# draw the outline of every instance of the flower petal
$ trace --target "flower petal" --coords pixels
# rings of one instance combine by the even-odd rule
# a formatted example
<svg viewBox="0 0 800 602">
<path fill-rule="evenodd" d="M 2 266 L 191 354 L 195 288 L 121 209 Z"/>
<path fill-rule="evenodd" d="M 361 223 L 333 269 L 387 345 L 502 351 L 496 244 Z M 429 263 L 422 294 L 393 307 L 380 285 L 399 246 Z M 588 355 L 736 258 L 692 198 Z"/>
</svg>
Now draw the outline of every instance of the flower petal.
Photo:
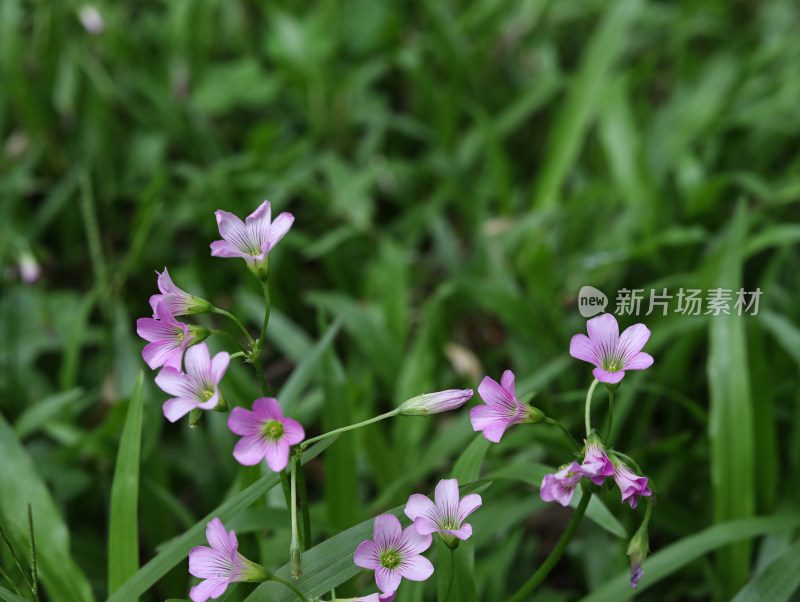
<svg viewBox="0 0 800 602">
<path fill-rule="evenodd" d="M 212 256 L 229 258 L 234 257 L 242 257 L 244 254 L 229 242 L 224 240 L 215 241 L 210 244 L 211 252 Z"/>
<path fill-rule="evenodd" d="M 181 397 L 169 399 L 163 404 L 162 409 L 164 415 L 172 424 L 197 407 L 197 403 L 194 400 Z"/>
<path fill-rule="evenodd" d="M 217 353 L 211 361 L 210 371 L 211 379 L 214 384 L 219 384 L 225 373 L 229 365 L 230 359 L 230 354 L 223 351 L 218 353 Z"/>
<path fill-rule="evenodd" d="M 358 566 L 368 569 L 373 570 L 380 566 L 380 562 L 379 553 L 377 547 L 373 541 L 368 540 L 361 543 L 357 548 L 354 555 L 354 563 Z"/>
<path fill-rule="evenodd" d="M 462 524 L 460 528 L 456 530 L 450 530 L 449 532 L 453 535 L 459 539 L 464 540 L 468 539 L 472 534 L 472 526 L 468 523 L 464 523 L 466 524 Z"/>
<path fill-rule="evenodd" d="M 434 572 L 434 568 L 431 562 L 423 556 L 419 555 L 415 555 L 408 558 L 405 558 L 398 568 L 398 570 L 401 576 L 413 581 L 424 581 L 430 577 Z"/>
<path fill-rule="evenodd" d="M 626 362 L 625 366 L 625 370 L 642 370 L 650 367 L 654 361 L 652 356 L 644 352 L 639 352 Z"/>
<path fill-rule="evenodd" d="M 246 241 L 246 225 L 239 217 L 229 212 L 221 210 L 216 210 L 215 215 L 218 224 L 219 232 L 222 238 L 230 242 L 240 250 L 246 251 L 246 246 L 243 250 L 240 246 L 241 241 Z"/>
<path fill-rule="evenodd" d="M 213 578 L 219 575 L 219 565 L 221 557 L 221 553 L 206 546 L 199 546 L 192 549 L 189 553 L 189 571 L 191 575 L 201 578 Z"/>
<path fill-rule="evenodd" d="M 304 429 L 298 421 L 290 418 L 283 418 L 281 422 L 282 422 L 284 429 L 284 438 L 288 444 L 293 445 L 300 443 L 305 437 Z"/>
<path fill-rule="evenodd" d="M 512 397 L 516 397 L 515 390 L 515 377 L 514 373 L 510 370 L 505 370 L 501 378 L 501 387 L 509 393 Z"/>
<path fill-rule="evenodd" d="M 138 336 L 147 341 L 152 342 L 175 339 L 175 330 L 173 325 L 151 318 L 141 318 L 137 320 L 137 332 Z"/>
<path fill-rule="evenodd" d="M 260 418 L 264 420 L 281 420 L 283 417 L 283 413 L 277 400 L 273 398 L 259 398 L 254 401 L 252 408 L 254 413 Z"/>
<path fill-rule="evenodd" d="M 597 366 L 600 366 L 600 359 L 597 353 L 595 346 L 587 336 L 583 334 L 576 334 L 571 338 L 569 353 L 574 358 L 591 363 Z"/>
<path fill-rule="evenodd" d="M 187 376 L 178 370 L 169 367 L 165 367 L 155 376 L 155 384 L 165 392 L 171 395 L 189 398 L 193 396 L 193 389 L 188 385 Z"/>
<path fill-rule="evenodd" d="M 239 463 L 248 466 L 256 465 L 266 456 L 266 442 L 261 435 L 249 435 L 242 438 L 235 446 L 232 454 Z"/>
<path fill-rule="evenodd" d="M 587 321 L 587 331 L 592 343 L 595 347 L 600 358 L 611 357 L 614 355 L 619 337 L 619 329 L 617 321 L 612 314 L 604 313 Z"/>
<path fill-rule="evenodd" d="M 151 369 L 155 369 L 162 366 L 170 367 L 179 371 L 181 366 L 182 353 L 179 347 L 171 342 L 163 341 L 160 341 L 147 344 L 142 351 L 142 357 Z"/>
<path fill-rule="evenodd" d="M 480 405 L 471 409 L 469 413 L 472 426 L 474 431 L 479 431 L 484 429 L 497 422 L 504 422 L 507 418 L 506 413 L 502 410 L 494 406 L 484 405 Z"/>
<path fill-rule="evenodd" d="M 638 353 L 640 352 L 648 340 L 651 334 L 650 330 L 643 324 L 639 323 L 631 326 L 624 330 L 619 339 L 617 346 L 617 352 L 625 364 Z"/>
<path fill-rule="evenodd" d="M 238 545 L 234 532 L 228 532 L 219 518 L 216 517 L 207 523 L 206 538 L 213 549 L 221 553 L 225 558 L 230 559 L 233 554 L 237 551 Z"/>
<path fill-rule="evenodd" d="M 399 540 L 399 546 L 405 554 L 419 554 L 429 548 L 432 542 L 432 538 L 430 534 L 423 534 L 418 532 L 413 524 L 402 531 Z"/>
<path fill-rule="evenodd" d="M 593 374 L 596 379 L 600 382 L 610 384 L 614 384 L 620 382 L 625 375 L 625 371 L 621 370 L 617 372 L 610 372 L 605 370 L 600 367 L 593 368 Z"/>
<path fill-rule="evenodd" d="M 397 569 L 388 569 L 382 566 L 378 566 L 375 570 L 375 577 L 377 585 L 381 591 L 396 591 L 402 579 L 401 575 Z"/>
<path fill-rule="evenodd" d="M 402 532 L 402 528 L 399 520 L 394 515 L 388 514 L 382 514 L 375 519 L 373 529 L 373 538 L 380 551 L 384 551 L 394 544 L 400 539 Z"/>
<path fill-rule="evenodd" d="M 219 598 L 225 591 L 228 585 L 227 581 L 216 579 L 206 579 L 196 586 L 192 587 L 190 591 L 190 599 L 194 602 L 204 602 L 210 598 L 215 599 Z"/>
<path fill-rule="evenodd" d="M 516 403 L 513 397 L 494 380 L 487 376 L 481 382 L 479 386 L 479 395 L 488 405 L 510 411 L 515 408 Z"/>
<path fill-rule="evenodd" d="M 436 487 L 434 497 L 436 506 L 442 510 L 454 515 L 459 503 L 459 492 L 457 479 L 441 479 Z"/>
<path fill-rule="evenodd" d="M 478 494 L 469 494 L 462 498 L 458 506 L 458 516 L 460 521 L 462 521 L 478 508 L 482 505 L 482 497 Z"/>
<path fill-rule="evenodd" d="M 266 440 L 265 456 L 268 466 L 275 472 L 280 472 L 287 466 L 289 457 L 289 451 L 290 447 L 287 441 L 283 437 L 274 441 Z"/>
<path fill-rule="evenodd" d="M 420 494 L 412 494 L 409 498 L 405 507 L 404 512 L 412 521 L 419 517 L 426 517 L 430 518 L 436 511 L 436 506 L 427 496 Z"/>
<path fill-rule="evenodd" d="M 229 416 L 227 423 L 229 428 L 234 434 L 241 435 L 254 435 L 259 434 L 263 425 L 263 421 L 256 416 L 253 412 L 240 407 L 234 407 Z"/>
<path fill-rule="evenodd" d="M 188 348 L 185 353 L 184 362 L 186 373 L 194 376 L 199 377 L 208 373 L 211 366 L 210 356 L 208 348 L 205 342 L 201 342 Z"/>
<path fill-rule="evenodd" d="M 488 440 L 495 443 L 499 443 L 505 431 L 510 425 L 509 423 L 495 422 L 483 429 L 483 435 Z"/>
<path fill-rule="evenodd" d="M 430 535 L 434 532 L 439 530 L 438 526 L 429 518 L 426 516 L 419 516 L 414 519 L 413 526 L 418 533 L 422 535 Z"/>
<path fill-rule="evenodd" d="M 273 248 L 285 235 L 293 224 L 295 218 L 292 214 L 284 212 L 279 215 L 272 224 L 269 229 L 266 245 L 262 247 L 262 251 L 267 252 Z"/>
</svg>

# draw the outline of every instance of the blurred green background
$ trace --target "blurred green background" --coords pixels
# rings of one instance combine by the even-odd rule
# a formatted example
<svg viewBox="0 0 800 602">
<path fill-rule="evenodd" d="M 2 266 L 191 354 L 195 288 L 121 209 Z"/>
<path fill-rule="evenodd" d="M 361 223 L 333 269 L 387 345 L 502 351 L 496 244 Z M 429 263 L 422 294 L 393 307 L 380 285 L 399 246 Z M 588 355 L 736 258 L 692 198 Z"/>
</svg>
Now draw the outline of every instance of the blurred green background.
<svg viewBox="0 0 800 602">
<path fill-rule="evenodd" d="M 179 286 L 234 312 L 256 331 L 262 316 L 258 287 L 240 261 L 210 257 L 208 244 L 219 238 L 213 212 L 221 208 L 245 217 L 266 198 L 297 221 L 271 255 L 272 314 L 265 371 L 287 414 L 302 420 L 309 436 L 374 415 L 426 390 L 477 386 L 481 378 L 515 370 L 520 395 L 538 391 L 534 403 L 579 436 L 590 365 L 568 358 L 569 338 L 586 327 L 576 305 L 579 287 L 593 284 L 613 299 L 619 289 L 762 289 L 758 316 L 686 316 L 674 311 L 619 317 L 622 328 L 643 320 L 654 333 L 645 350 L 656 358 L 653 368 L 624 378 L 615 419 L 615 446 L 635 457 L 659 490 L 649 534 L 653 553 L 683 544 L 694 552 L 646 570 L 639 592 L 642 600 L 728 600 L 761 574 L 800 575 L 793 548 L 800 486 L 799 328 L 800 218 L 800 8 L 794 0 L 746 1 L 543 0 L 250 2 L 235 0 L 97 2 L 92 16 L 80 2 L 1 0 L 0 19 L 0 521 L 26 566 L 28 534 L 25 504 L 32 500 L 44 590 L 51 600 L 106 599 L 110 492 L 119 441 L 137 373 L 145 372 L 138 529 L 141 563 L 260 475 L 240 468 L 229 455 L 235 440 L 221 415 L 207 415 L 198 430 L 167 423 L 135 330 L 165 265 Z M 316 541 L 404 502 L 412 492 L 430 493 L 474 439 L 465 410 L 433 418 L 396 420 L 343 436 L 307 470 Z M 479 476 L 494 478 L 473 523 L 474 580 L 480 601 L 505 601 L 542 562 L 568 521 L 569 512 L 538 499 L 540 465 L 558 466 L 572 457 L 555 429 L 525 426 L 510 430 L 499 445 L 474 444 L 458 475 L 486 455 Z M 600 600 L 627 596 L 627 541 L 588 520 L 536 599 L 573 600 L 594 591 Z M 275 569 L 288 559 L 289 523 L 279 486 L 235 522 L 245 554 Z M 741 536 L 736 546 L 707 548 L 690 538 L 716 524 L 733 534 L 729 521 L 767 515 L 786 518 Z M 141 599 L 187 598 L 189 581 L 184 559 Z M 250 369 L 236 364 L 222 383 L 228 397 L 245 406 L 258 395 Z M 643 512 L 630 512 L 613 489 L 600 496 L 631 536 Z M 436 599 L 435 578 L 426 584 L 402 583 L 397 602 Z M 1 587 L 24 584 L 8 552 L 0 546 Z M 341 595 L 375 590 L 371 573 L 363 572 L 336 591 Z M 42 270 L 34 283 L 20 277 L 34 260 Z M 240 584 L 227 599 L 244 600 L 255 588 Z M 331 344 L 314 347 L 327 331 Z"/>
</svg>

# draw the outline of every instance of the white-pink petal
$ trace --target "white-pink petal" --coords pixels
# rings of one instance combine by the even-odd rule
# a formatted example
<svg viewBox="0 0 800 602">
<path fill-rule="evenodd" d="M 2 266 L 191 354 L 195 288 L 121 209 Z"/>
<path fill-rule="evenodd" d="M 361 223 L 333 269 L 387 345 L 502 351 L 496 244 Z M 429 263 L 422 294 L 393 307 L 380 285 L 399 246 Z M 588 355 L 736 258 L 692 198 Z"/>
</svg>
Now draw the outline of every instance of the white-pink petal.
<svg viewBox="0 0 800 602">
<path fill-rule="evenodd" d="M 595 365 L 600 365 L 601 361 L 597 353 L 596 347 L 586 335 L 582 334 L 576 334 L 571 338 L 569 353 L 574 358 L 591 363 Z"/>
<path fill-rule="evenodd" d="M 513 407 L 514 401 L 512 397 L 494 380 L 487 376 L 481 381 L 479 388 L 479 394 L 486 404 L 499 408 L 504 409 Z"/>
<path fill-rule="evenodd" d="M 274 398 L 259 398 L 254 401 L 252 408 L 256 416 L 263 420 L 279 420 L 283 418 L 283 415 L 278 401 Z"/>
<path fill-rule="evenodd" d="M 463 497 L 460 501 L 458 507 L 458 515 L 460 520 L 463 520 L 482 505 L 482 497 L 478 494 L 470 494 Z"/>
<path fill-rule="evenodd" d="M 432 538 L 430 534 L 419 533 L 417 529 L 412 525 L 403 530 L 400 535 L 398 547 L 402 549 L 405 554 L 419 554 L 429 548 L 432 542 Z"/>
<path fill-rule="evenodd" d="M 234 434 L 241 435 L 255 435 L 259 434 L 263 425 L 263 421 L 258 418 L 253 412 L 240 407 L 234 407 L 229 416 L 227 423 L 229 428 Z"/>
<path fill-rule="evenodd" d="M 409 519 L 414 520 L 418 517 L 430 517 L 436 511 L 436 506 L 427 496 L 420 494 L 412 494 L 409 498 L 405 507 L 404 512 Z"/>
<path fill-rule="evenodd" d="M 212 382 L 215 384 L 219 384 L 225 373 L 229 365 L 230 359 L 230 354 L 224 351 L 217 353 L 211 361 L 211 365 L 210 370 Z"/>
<path fill-rule="evenodd" d="M 207 373 L 210 367 L 210 355 L 206 343 L 202 342 L 188 348 L 185 353 L 184 361 L 186 373 L 195 376 L 201 376 Z"/>
<path fill-rule="evenodd" d="M 273 248 L 285 235 L 291 227 L 295 219 L 292 214 L 284 212 L 279 215 L 271 225 L 266 240 L 266 251 L 264 246 L 262 246 L 262 251 L 267 252 Z"/>
<path fill-rule="evenodd" d="M 228 585 L 227 581 L 216 579 L 206 579 L 196 586 L 192 587 L 190 591 L 190 599 L 194 602 L 204 602 L 210 598 L 215 599 L 219 598 L 225 591 Z"/>
<path fill-rule="evenodd" d="M 400 572 L 396 569 L 388 569 L 380 565 L 375 570 L 375 577 L 377 585 L 381 591 L 396 591 L 402 579 Z"/>
<path fill-rule="evenodd" d="M 505 370 L 501 378 L 501 387 L 507 391 L 512 397 L 515 396 L 515 377 L 514 373 L 510 370 Z"/>
<path fill-rule="evenodd" d="M 401 576 L 413 581 L 423 581 L 429 578 L 434 573 L 434 568 L 431 562 L 423 556 L 419 555 L 415 555 L 410 557 L 404 558 L 397 570 L 398 570 Z"/>
<path fill-rule="evenodd" d="M 654 362 L 653 357 L 644 352 L 639 352 L 626 362 L 625 367 L 626 370 L 642 370 L 650 367 Z"/>
<path fill-rule="evenodd" d="M 304 429 L 300 423 L 293 419 L 289 418 L 284 418 L 281 420 L 284 430 L 284 440 L 290 445 L 294 445 L 302 442 L 305 437 Z"/>
<path fill-rule="evenodd" d="M 611 384 L 619 383 L 625 375 L 625 371 L 621 370 L 617 372 L 611 372 L 599 367 L 593 369 L 593 376 L 600 382 Z"/>
<path fill-rule="evenodd" d="M 371 570 L 373 570 L 380 566 L 380 561 L 379 552 L 374 542 L 370 540 L 368 540 L 361 543 L 357 548 L 354 555 L 354 563 L 358 566 Z"/>
<path fill-rule="evenodd" d="M 274 440 L 265 440 L 265 456 L 268 466 L 275 472 L 280 472 L 287 466 L 289 457 L 289 451 L 290 447 L 288 443 L 284 438 Z"/>
<path fill-rule="evenodd" d="M 248 435 L 239 440 L 235 446 L 233 451 L 233 455 L 238 462 L 244 465 L 249 466 L 256 465 L 265 457 L 267 449 L 266 441 L 259 435 Z"/>
<path fill-rule="evenodd" d="M 169 421 L 174 423 L 192 410 L 196 408 L 197 404 L 194 400 L 185 398 L 172 398 L 163 403 L 162 410 L 164 415 Z"/>
<path fill-rule="evenodd" d="M 228 258 L 235 257 L 241 257 L 242 253 L 239 249 L 229 242 L 225 240 L 218 241 L 215 241 L 210 244 L 211 252 L 212 256 Z"/>
<path fill-rule="evenodd" d="M 644 324 L 638 323 L 627 328 L 620 336 L 617 345 L 617 353 L 622 359 L 624 364 L 635 355 L 640 352 L 649 339 L 651 332 Z"/>
<path fill-rule="evenodd" d="M 398 541 L 402 533 L 402 528 L 400 522 L 394 515 L 388 514 L 382 514 L 375 519 L 373 529 L 373 539 L 380 550 L 385 550 Z"/>
<path fill-rule="evenodd" d="M 458 506 L 459 500 L 459 492 L 457 479 L 443 479 L 436 485 L 434 496 L 436 506 L 441 510 L 451 508 L 455 510 Z"/>
</svg>

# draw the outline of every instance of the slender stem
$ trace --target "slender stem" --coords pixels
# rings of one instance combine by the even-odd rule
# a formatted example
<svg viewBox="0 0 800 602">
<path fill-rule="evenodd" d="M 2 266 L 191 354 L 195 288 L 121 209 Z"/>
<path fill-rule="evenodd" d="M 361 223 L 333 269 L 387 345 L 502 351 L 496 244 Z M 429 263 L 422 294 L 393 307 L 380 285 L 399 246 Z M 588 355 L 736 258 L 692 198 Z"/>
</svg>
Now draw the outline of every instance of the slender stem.
<svg viewBox="0 0 800 602">
<path fill-rule="evenodd" d="M 214 307 L 212 312 L 225 316 L 232 320 L 240 329 L 245 335 L 247 339 L 251 346 L 254 345 L 254 341 L 247 330 L 236 316 L 229 312 L 225 310 L 218 308 Z"/>
<path fill-rule="evenodd" d="M 287 508 L 287 510 L 291 508 L 291 495 L 289 479 L 289 469 L 280 472 L 280 477 L 284 494 L 285 501 Z"/>
<path fill-rule="evenodd" d="M 591 492 L 584 490 L 580 501 L 565 531 L 556 546 L 542 565 L 508 602 L 520 602 L 525 599 L 535 588 L 539 586 L 555 565 L 562 555 L 578 526 L 585 512 L 592 494 Z"/>
<path fill-rule="evenodd" d="M 40 602 L 38 582 L 38 576 L 36 554 L 36 550 L 34 534 L 33 522 L 31 505 L 29 503 L 27 507 L 28 512 L 29 532 L 31 544 L 30 552 L 31 550 L 31 571 L 32 593 L 36 602 Z"/>
<path fill-rule="evenodd" d="M 455 570 L 455 549 L 450 548 L 450 577 L 447 590 L 445 596 L 445 602 L 449 601 L 452 588 L 454 580 Z"/>
<path fill-rule="evenodd" d="M 290 582 L 279 577 L 273 574 L 270 579 L 282 584 L 294 592 L 297 596 L 297 597 L 305 602 L 309 602 L 302 592 L 301 592 Z"/>
<path fill-rule="evenodd" d="M 608 391 L 609 397 L 608 414 L 608 418 L 603 440 L 606 446 L 611 446 L 610 439 L 612 429 L 613 419 L 613 411 L 614 391 L 610 390 Z"/>
<path fill-rule="evenodd" d="M 262 282 L 262 287 L 264 292 L 265 304 L 266 306 L 265 311 L 265 315 L 259 339 L 259 350 L 263 343 L 265 336 L 270 315 L 271 307 L 271 302 L 268 279 Z"/>
<path fill-rule="evenodd" d="M 262 285 L 265 301 L 265 315 L 264 319 L 259 337 L 253 346 L 253 361 L 261 386 L 263 395 L 269 396 L 269 387 L 264 374 L 261 359 L 261 353 L 269 320 L 271 308 L 271 303 L 268 280 L 263 280 Z"/>
<path fill-rule="evenodd" d="M 300 560 L 302 547 L 299 540 L 297 523 L 296 482 L 296 476 L 298 460 L 298 455 L 293 455 L 291 462 L 290 488 L 291 506 L 291 536 L 290 553 L 292 574 L 296 578 L 300 576 L 301 572 Z"/>
<path fill-rule="evenodd" d="M 236 346 L 242 350 L 242 355 L 245 355 L 248 351 L 246 347 L 240 343 L 237 339 L 225 331 L 216 329 L 210 329 L 209 332 L 217 335 L 226 337 L 232 341 Z"/>
<path fill-rule="evenodd" d="M 546 417 L 545 422 L 556 426 L 563 432 L 577 452 L 580 452 L 582 448 L 575 438 L 566 429 L 559 421 L 548 417 Z"/>
<path fill-rule="evenodd" d="M 336 429 L 305 441 L 300 444 L 301 451 L 305 449 L 308 445 L 336 434 L 352 430 L 395 416 L 400 412 L 399 408 L 395 408 L 394 410 L 361 422 Z"/>
<path fill-rule="evenodd" d="M 311 526 L 307 492 L 306 483 L 303 466 L 298 461 L 297 466 L 297 475 L 300 501 L 300 505 L 302 516 L 303 533 L 302 542 L 302 550 L 305 551 L 311 546 Z"/>
<path fill-rule="evenodd" d="M 594 379 L 589 389 L 586 397 L 585 408 L 585 422 L 586 436 L 588 437 L 591 431 L 591 422 L 590 418 L 591 410 L 591 402 L 593 393 L 595 388 L 598 384 L 598 380 Z"/>
<path fill-rule="evenodd" d="M 230 355 L 230 358 L 233 359 L 240 357 L 246 357 L 246 353 L 243 351 L 238 351 L 240 352 L 236 352 Z"/>
</svg>

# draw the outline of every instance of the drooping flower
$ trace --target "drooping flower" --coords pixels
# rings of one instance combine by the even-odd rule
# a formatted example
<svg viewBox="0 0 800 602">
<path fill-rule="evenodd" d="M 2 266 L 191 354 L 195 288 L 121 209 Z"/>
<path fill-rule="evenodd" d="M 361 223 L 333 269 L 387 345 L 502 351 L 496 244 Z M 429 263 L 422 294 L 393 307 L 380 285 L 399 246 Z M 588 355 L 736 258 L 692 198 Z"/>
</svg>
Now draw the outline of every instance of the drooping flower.
<svg viewBox="0 0 800 602">
<path fill-rule="evenodd" d="M 158 276 L 157 284 L 161 294 L 152 295 L 150 298 L 150 304 L 154 312 L 154 318 L 156 318 L 156 309 L 159 304 L 163 304 L 166 310 L 173 316 L 211 312 L 212 306 L 208 301 L 185 292 L 174 284 L 165 266 L 163 273 L 156 272 Z"/>
<path fill-rule="evenodd" d="M 252 582 L 265 581 L 269 574 L 259 565 L 247 559 L 238 552 L 238 542 L 234 531 L 227 532 L 219 517 L 207 523 L 206 537 L 211 547 L 199 546 L 192 549 L 189 553 L 189 573 L 204 580 L 190 589 L 190 597 L 193 602 L 205 602 L 208 598 L 217 599 L 224 593 L 230 583 L 247 581 Z"/>
<path fill-rule="evenodd" d="M 420 534 L 427 535 L 438 532 L 448 546 L 454 546 L 456 538 L 464 541 L 472 535 L 472 528 L 470 524 L 464 522 L 469 515 L 482 505 L 482 497 L 477 494 L 466 495 L 463 499 L 459 499 L 459 489 L 457 479 L 443 479 L 437 484 L 434 495 L 435 503 L 426 496 L 421 494 L 414 494 L 409 497 L 404 512 L 414 523 L 413 525 Z"/>
<path fill-rule="evenodd" d="M 614 467 L 605 452 L 605 449 L 599 437 L 593 431 L 586 440 L 584 459 L 580 466 L 583 474 L 591 479 L 596 485 L 600 485 L 604 482 L 606 477 L 614 475 Z"/>
<path fill-rule="evenodd" d="M 184 351 L 193 341 L 187 325 L 177 321 L 167 308 L 161 304 L 157 304 L 154 309 L 155 318 L 141 318 L 137 320 L 137 334 L 142 338 L 150 342 L 144 349 L 142 353 L 143 359 L 152 370 L 162 366 L 180 370 Z"/>
<path fill-rule="evenodd" d="M 403 577 L 413 581 L 423 581 L 429 578 L 434 571 L 434 567 L 429 560 L 420 554 L 431 546 L 432 536 L 420 534 L 412 524 L 403 530 L 397 517 L 390 514 L 382 514 L 375 519 L 373 531 L 374 539 L 362 542 L 357 548 L 354 554 L 354 563 L 360 567 L 375 571 L 375 578 L 379 589 L 385 593 L 396 591 Z"/>
<path fill-rule="evenodd" d="M 519 401 L 516 395 L 514 386 L 515 376 L 509 369 L 502 374 L 501 385 L 486 375 L 479 386 L 478 392 L 487 405 L 480 405 L 470 409 L 470 419 L 474 431 L 483 431 L 483 435 L 491 442 L 499 442 L 505 430 L 510 426 L 517 423 L 526 422 L 536 423 L 544 420 L 544 414 L 539 410 Z"/>
<path fill-rule="evenodd" d="M 649 551 L 649 540 L 647 524 L 647 518 L 645 520 L 629 542 L 627 553 L 630 557 L 631 567 L 630 586 L 635 590 L 638 586 L 638 581 L 642 578 L 643 574 L 642 564 Z"/>
<path fill-rule="evenodd" d="M 638 476 L 629 469 L 627 465 L 612 454 L 611 458 L 614 468 L 614 479 L 621 492 L 621 503 L 627 502 L 633 510 L 636 508 L 638 503 L 638 498 L 642 496 L 650 496 L 653 492 L 647 487 L 648 477 Z"/>
<path fill-rule="evenodd" d="M 540 497 L 544 502 L 556 501 L 564 507 L 568 506 L 574 494 L 575 489 L 581 479 L 584 475 L 580 466 L 575 461 L 570 464 L 562 467 L 559 471 L 554 474 L 549 474 L 545 475 L 542 481 L 540 489 Z"/>
<path fill-rule="evenodd" d="M 163 405 L 163 413 L 170 422 L 174 422 L 195 408 L 206 410 L 215 408 L 220 400 L 219 384 L 229 365 L 230 355 L 226 352 L 219 352 L 211 360 L 207 344 L 201 343 L 189 348 L 185 355 L 185 373 L 170 367 L 163 368 L 155 378 L 156 384 L 167 393 L 177 396 L 166 401 Z"/>
<path fill-rule="evenodd" d="M 220 234 L 224 240 L 215 241 L 211 243 L 211 255 L 221 257 L 242 257 L 251 271 L 262 279 L 266 278 L 266 265 L 268 253 L 288 231 L 294 220 L 294 215 L 285 212 L 280 214 L 275 220 L 271 222 L 271 206 L 269 201 L 264 201 L 256 210 L 246 218 L 245 222 L 231 213 L 220 210 L 215 212 Z"/>
<path fill-rule="evenodd" d="M 453 389 L 432 393 L 423 394 L 409 399 L 399 406 L 400 413 L 404 415 L 425 415 L 443 412 L 459 408 L 473 396 L 473 390 L 469 389 L 461 390 Z"/>
<path fill-rule="evenodd" d="M 654 360 L 650 355 L 641 351 L 650 336 L 650 330 L 643 324 L 636 324 L 629 327 L 620 335 L 617 320 L 613 315 L 605 313 L 587 321 L 587 331 L 589 335 L 577 334 L 572 337 L 570 344 L 570 355 L 576 358 L 590 363 L 596 366 L 592 373 L 598 381 L 609 384 L 619 383 L 625 375 L 625 370 L 643 370 L 652 365 Z"/>
<path fill-rule="evenodd" d="M 253 402 L 252 411 L 239 407 L 233 409 L 228 419 L 228 427 L 233 433 L 243 436 L 235 446 L 233 454 L 237 461 L 244 465 L 255 465 L 265 458 L 268 465 L 273 471 L 278 472 L 284 469 L 288 463 L 290 446 L 302 442 L 305 436 L 303 428 L 299 422 L 284 416 L 277 400 L 273 398 L 259 398 Z"/>
</svg>

